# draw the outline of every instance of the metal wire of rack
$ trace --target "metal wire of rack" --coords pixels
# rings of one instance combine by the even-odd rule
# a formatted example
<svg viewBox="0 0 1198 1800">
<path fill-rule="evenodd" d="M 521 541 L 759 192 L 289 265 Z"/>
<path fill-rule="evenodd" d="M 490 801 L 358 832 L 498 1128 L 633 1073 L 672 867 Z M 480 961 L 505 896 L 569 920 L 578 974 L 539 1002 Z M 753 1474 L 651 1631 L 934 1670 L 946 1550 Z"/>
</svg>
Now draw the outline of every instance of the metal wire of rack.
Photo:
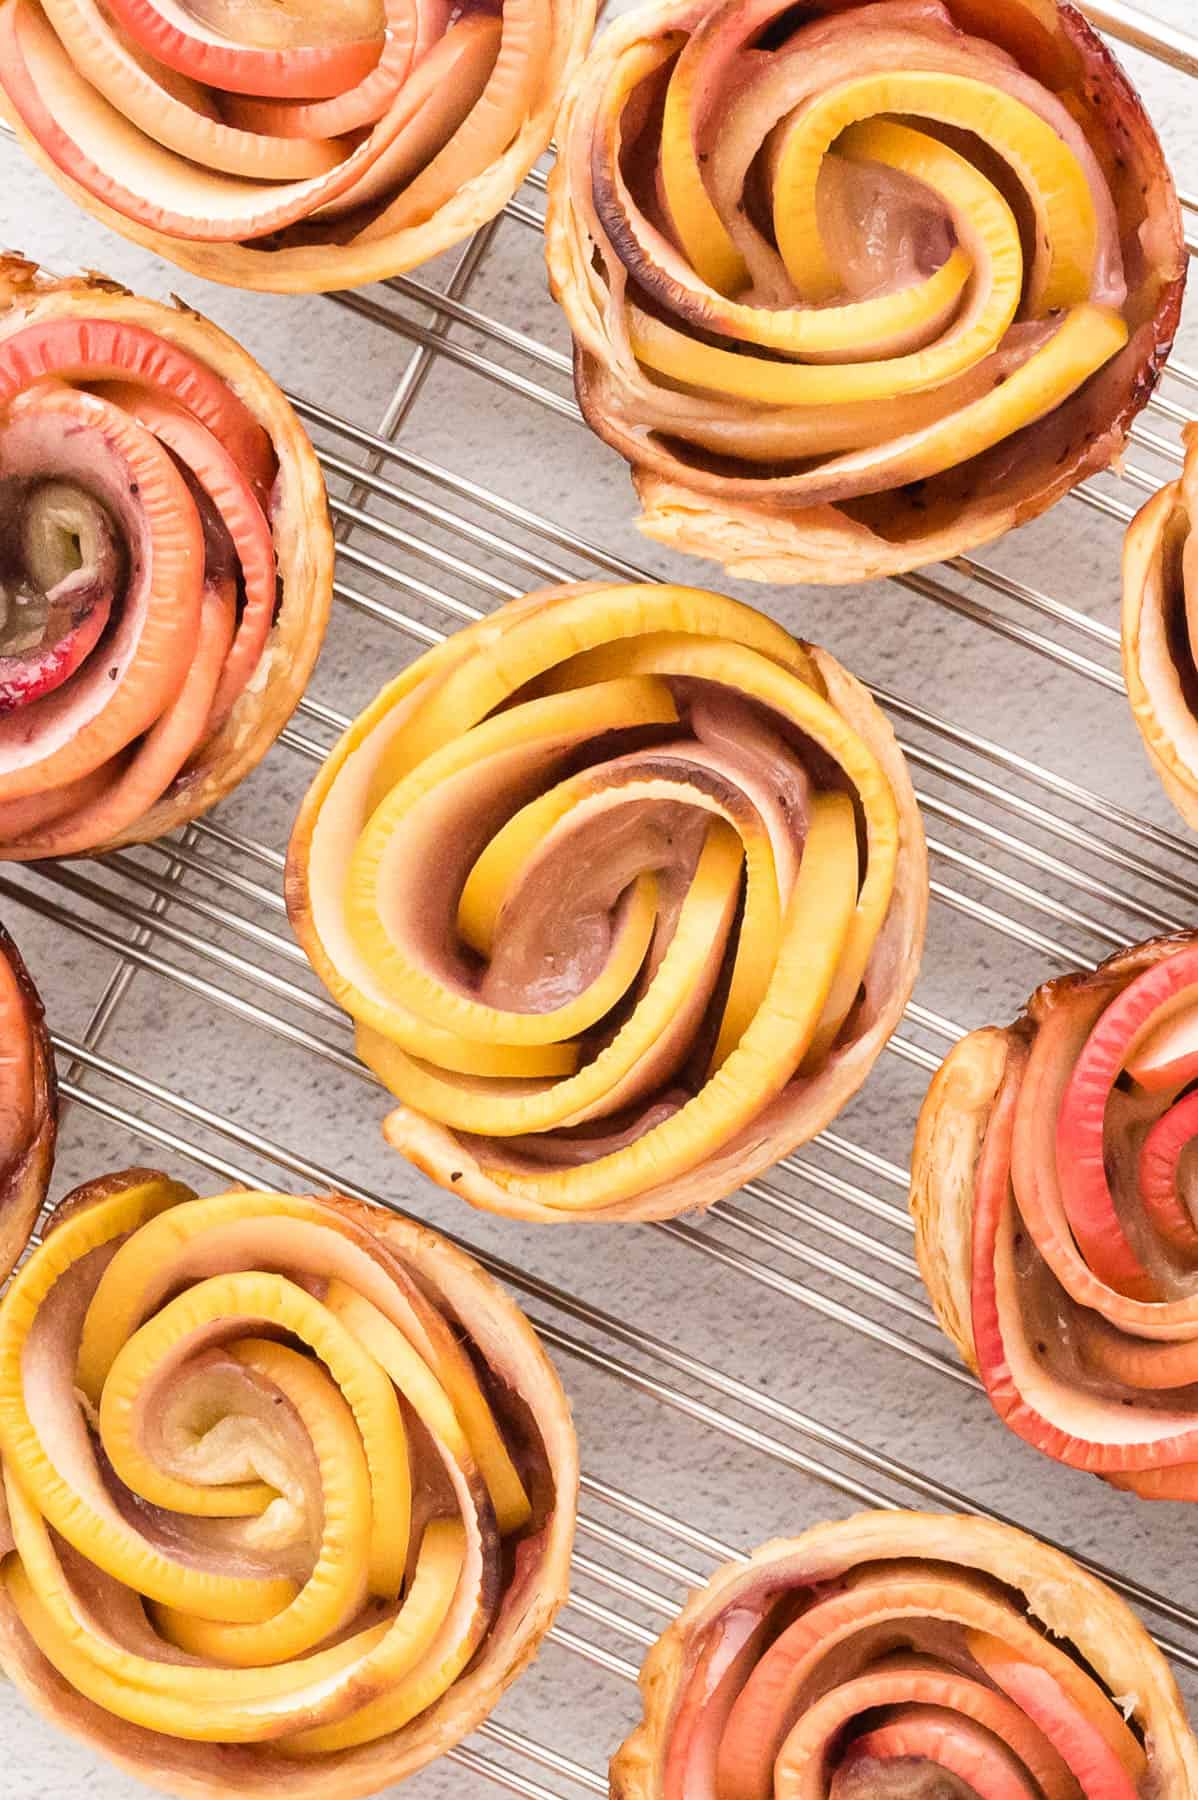
<svg viewBox="0 0 1198 1800">
<path fill-rule="evenodd" d="M 89 863 L 2 870 L 0 896 L 104 957 L 107 974 L 74 1030 L 55 1034 L 65 1100 L 93 1132 L 136 1142 L 224 1181 L 280 1181 L 395 1204 L 381 1182 L 322 1165 L 260 1125 L 268 1107 L 220 1108 L 174 1082 L 165 1055 L 148 1075 L 134 1051 L 142 995 L 205 1021 L 217 1046 L 226 1030 L 287 1047 L 354 1101 L 354 1119 L 369 1132 L 384 1103 L 353 1054 L 347 1021 L 318 988 L 287 929 L 280 880 L 289 807 L 350 715 L 324 698 L 320 674 L 265 768 L 279 784 L 279 830 L 274 840 L 242 829 L 236 801 L 162 844 Z M 579 426 L 566 353 L 475 298 L 501 228 L 527 240 L 527 257 L 538 263 L 544 171 L 535 171 L 502 217 L 474 237 L 451 266 L 330 300 L 408 351 L 402 374 L 374 429 L 298 392 L 291 399 L 319 445 L 339 543 L 338 608 L 393 665 L 509 596 L 539 583 L 590 575 L 637 579 L 656 572 L 584 533 L 409 445 L 404 430 L 430 382 L 470 380 L 526 420 Z M 874 690 L 895 723 L 917 780 L 933 857 L 934 917 L 1040 976 L 1098 958 L 1127 940 L 1192 922 L 1198 903 L 1198 843 L 1128 806 L 886 686 Z M 904 1124 L 883 1149 L 868 1110 L 859 1133 L 841 1122 L 700 1222 L 684 1220 L 649 1228 L 685 1266 L 825 1325 L 847 1353 L 900 1359 L 931 1398 L 989 1421 L 975 1381 L 939 1336 L 915 1270 L 905 1201 L 907 1174 L 892 1148 L 908 1136 L 915 1098 L 965 1024 L 915 1002 L 882 1063 L 880 1112 L 901 1093 Z M 754 1380 L 641 1321 L 589 1301 L 585 1276 L 561 1257 L 543 1274 L 508 1258 L 510 1241 L 458 1209 L 445 1215 L 463 1242 L 519 1296 L 566 1375 L 621 1390 L 651 1421 L 684 1420 L 723 1456 L 819 1484 L 845 1505 L 921 1505 L 1027 1518 L 1020 1475 L 1002 1504 L 984 1503 L 929 1468 L 914 1420 L 910 1456 L 879 1448 L 878 1433 L 829 1422 L 786 1398 L 786 1385 Z M 621 1714 L 643 1651 L 695 1582 L 742 1549 L 602 1473 L 587 1470 L 571 1606 L 551 1636 L 567 1680 L 616 1686 Z M 1118 635 L 1109 622 L 986 552 L 890 584 L 975 644 L 992 639 L 1089 692 L 1119 696 Z M 1179 462 L 1178 428 L 1196 415 L 1198 368 L 1176 357 L 1133 439 L 1123 478 L 1087 481 L 1060 509 L 1070 527 L 1121 526 Z M 554 1744 L 543 1712 L 508 1724 L 506 1710 L 450 1757 L 482 1794 L 493 1786 L 536 1800 L 607 1792 L 602 1768 Z M 1198 1675 L 1198 1609 L 1174 1588 L 1082 1556 L 1144 1611 L 1182 1677 Z M 1086 9 L 1110 35 L 1190 76 L 1198 74 L 1198 38 L 1112 0 Z M 1183 193 L 1189 251 L 1198 256 L 1198 195 Z"/>
</svg>

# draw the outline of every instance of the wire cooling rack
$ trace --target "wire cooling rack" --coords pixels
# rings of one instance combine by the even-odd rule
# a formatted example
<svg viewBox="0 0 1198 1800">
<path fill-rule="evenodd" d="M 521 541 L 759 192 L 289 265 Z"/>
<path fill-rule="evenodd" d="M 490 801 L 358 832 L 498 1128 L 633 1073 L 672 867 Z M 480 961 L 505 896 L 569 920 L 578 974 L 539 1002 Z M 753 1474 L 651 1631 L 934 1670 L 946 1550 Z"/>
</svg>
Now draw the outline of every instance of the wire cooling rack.
<svg viewBox="0 0 1198 1800">
<path fill-rule="evenodd" d="M 741 589 L 869 677 L 903 740 L 921 796 L 933 859 L 933 909 L 920 994 L 860 1099 L 822 1136 L 702 1219 L 642 1228 L 534 1229 L 482 1218 L 422 1183 L 377 1141 L 386 1098 L 353 1057 L 348 1023 L 317 986 L 288 930 L 280 890 L 287 831 L 301 792 L 349 717 L 402 662 L 508 596 L 564 577 L 660 575 L 721 586 L 708 567 L 665 557 L 629 530 L 624 470 L 583 429 L 570 389 L 568 347 L 540 275 L 544 170 L 452 260 L 365 292 L 303 302 L 296 342 L 344 339 L 345 395 L 308 392 L 302 351 L 287 383 L 326 467 L 340 552 L 334 626 L 315 682 L 267 763 L 229 803 L 169 841 L 95 862 L 0 869 L 0 901 L 34 965 L 52 1019 L 67 1111 L 56 1187 L 126 1161 L 152 1159 L 209 1187 L 237 1179 L 345 1193 L 418 1212 L 465 1243 L 522 1299 L 574 1397 L 585 1467 L 574 1595 L 538 1665 L 479 1733 L 411 1791 L 482 1795 L 496 1787 L 537 1800 L 606 1792 L 605 1759 L 636 1714 L 631 1684 L 644 1651 L 695 1582 L 763 1537 L 866 1504 L 976 1510 L 1032 1526 L 1096 1567 L 1143 1612 L 1191 1694 L 1198 1693 L 1198 1607 L 1189 1509 L 1139 1507 L 1010 1440 L 936 1329 L 912 1261 L 905 1164 L 916 1110 L 928 1077 L 963 1029 L 1011 1013 L 1037 981 L 1147 934 L 1195 922 L 1198 856 L 1145 773 L 1121 693 L 1116 610 L 1119 535 L 1140 501 L 1178 468 L 1178 428 L 1195 414 L 1198 366 L 1177 355 L 1138 425 L 1124 472 L 1086 483 L 1044 522 L 981 554 L 853 594 Z M 1198 73 L 1198 38 L 1114 1 L 1087 10 L 1128 51 L 1133 73 L 1185 139 L 1187 87 Z M 17 1796 L 41 1794 L 33 1739 L 16 1736 Z M 1198 195 L 1183 192 L 1188 249 L 1198 255 Z"/>
</svg>

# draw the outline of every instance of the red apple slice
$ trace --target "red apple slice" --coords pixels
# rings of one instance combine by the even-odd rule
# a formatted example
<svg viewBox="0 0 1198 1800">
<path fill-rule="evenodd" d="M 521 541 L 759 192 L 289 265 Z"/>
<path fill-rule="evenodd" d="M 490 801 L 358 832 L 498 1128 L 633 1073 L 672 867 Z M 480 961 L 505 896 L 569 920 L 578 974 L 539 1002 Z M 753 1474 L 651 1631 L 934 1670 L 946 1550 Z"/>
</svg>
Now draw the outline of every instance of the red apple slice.
<svg viewBox="0 0 1198 1800">
<path fill-rule="evenodd" d="M 1138 1169 L 1139 1192 L 1146 1212 L 1163 1238 L 1191 1260 L 1198 1260 L 1198 1228 L 1179 1191 L 1178 1176 L 1181 1156 L 1187 1145 L 1198 1136 L 1198 1089 L 1182 1098 L 1156 1121 L 1147 1134 L 1141 1147 Z"/>
<path fill-rule="evenodd" d="M 969 1649 L 987 1676 L 1036 1724 L 1072 1771 L 1088 1800 L 1138 1800 L 1138 1784 L 1148 1768 L 1144 1753 L 1109 1697 L 1079 1668 L 1070 1664 L 1069 1691 L 1048 1671 L 1020 1658 L 997 1638 L 971 1631 L 968 1637 Z"/>
<path fill-rule="evenodd" d="M 0 718 L 0 802 L 20 798 L 87 775 L 147 730 L 179 691 L 196 649 L 205 548 L 199 518 L 184 480 L 154 436 L 98 396 L 57 386 L 17 398 L 0 427 L 0 465 L 6 474 L 29 482 L 51 473 L 92 493 L 108 511 L 128 550 L 129 576 L 119 618 L 102 657 L 91 656 L 71 681 L 40 699 L 33 732 L 23 711 Z"/>
<path fill-rule="evenodd" d="M 378 60 L 384 43 L 380 32 L 338 42 L 336 35 L 336 13 L 325 9 L 305 23 L 314 40 L 308 43 L 284 42 L 275 46 L 238 42 L 237 9 L 226 5 L 213 10 L 233 27 L 228 33 L 212 29 L 174 0 L 108 0 L 108 11 L 128 36 L 164 65 L 208 86 L 235 92 L 296 98 L 317 98 L 334 95 L 362 80 Z M 274 14 L 284 37 L 288 12 L 283 8 Z"/>
<path fill-rule="evenodd" d="M 0 631 L 0 716 L 27 705 L 64 684 L 96 646 L 112 611 L 119 561 L 107 514 L 87 492 L 63 483 L 48 481 L 35 486 L 20 499 L 21 568 L 7 584 L 6 617 Z"/>
<path fill-rule="evenodd" d="M 259 128 L 240 129 L 224 120 L 211 95 L 202 86 L 156 63 L 145 53 L 126 43 L 94 0 L 46 0 L 42 8 L 81 75 L 127 119 L 161 145 L 213 170 L 260 180 L 302 180 L 326 174 L 349 154 L 348 147 L 330 142 L 315 131 L 303 135 L 312 141 L 285 136 L 269 136 Z"/>
<path fill-rule="evenodd" d="M 134 125 L 81 76 L 56 35 L 30 0 L 2 0 L 0 7 L 0 84 L 27 131 L 62 172 L 117 212 L 168 235 L 202 242 L 241 242 L 273 233 L 303 218 L 350 187 L 382 153 L 404 124 L 387 115 L 332 171 L 300 182 L 260 183 L 206 169 L 168 150 Z"/>
<path fill-rule="evenodd" d="M 1157 1298 L 1156 1286 L 1130 1243 L 1116 1211 L 1106 1171 L 1104 1133 L 1107 1102 L 1135 1036 L 1162 1007 L 1198 989 L 1198 950 L 1196 946 L 1164 958 L 1124 987 L 1098 1018 L 1073 1068 L 1062 1097 L 1056 1131 L 1056 1164 L 1062 1199 L 1074 1238 L 1093 1273 L 1120 1292 L 1146 1301 Z"/>
<path fill-rule="evenodd" d="M 167 394 L 197 418 L 219 440 L 260 494 L 268 493 L 277 466 L 269 436 L 227 384 L 196 358 L 145 327 L 109 319 L 66 316 L 46 319 L 0 338 L 0 410 L 33 384 L 48 379 L 69 382 L 132 381 Z"/>
<path fill-rule="evenodd" d="M 894 1656 L 818 1696 L 807 1706 L 789 1732 L 774 1767 L 773 1800 L 826 1800 L 825 1774 L 830 1752 L 854 1721 L 881 1708 L 902 1707 L 956 1722 L 966 1734 L 976 1731 L 986 1745 L 1001 1741 L 1032 1778 L 1035 1792 L 1046 1800 L 1077 1800 L 1076 1784 L 1066 1765 L 1040 1733 L 1005 1695 L 929 1658 Z M 970 1777 L 960 1764 L 935 1755 L 930 1742 L 916 1750 L 906 1738 L 906 1748 L 894 1754 L 928 1757 L 969 1783 Z M 880 1743 L 870 1753 L 884 1759 L 892 1752 Z"/>
<path fill-rule="evenodd" d="M 211 733 L 213 706 L 236 626 L 236 595 L 231 581 L 211 585 L 204 591 L 196 650 L 178 695 L 132 753 L 122 771 L 114 764 L 106 765 L 102 785 L 68 812 L 5 844 L 8 859 L 27 860 L 51 856 L 71 856 L 114 838 L 143 816 L 170 785 L 199 744 Z"/>
<path fill-rule="evenodd" d="M 277 567 L 270 526 L 244 475 L 216 437 L 193 416 L 141 389 L 123 384 L 105 385 L 105 396 L 156 436 L 192 473 L 213 504 L 227 531 L 241 569 L 245 589 L 241 615 L 212 703 L 211 730 L 221 725 L 258 666 L 272 623 L 276 601 Z"/>
<path fill-rule="evenodd" d="M 1198 989 L 1193 991 L 1183 991 L 1139 1032 L 1127 1050 L 1124 1066 L 1129 1076 L 1150 1093 L 1183 1087 L 1198 1077 Z"/>
<path fill-rule="evenodd" d="M 853 1742 L 830 1789 L 834 1800 L 842 1778 L 847 1786 L 861 1762 L 912 1759 L 931 1764 L 962 1782 L 980 1800 L 1036 1800 L 1039 1790 L 1006 1747 L 987 1732 L 945 1710 L 932 1707 L 916 1706 L 901 1709 L 897 1715 Z"/>
<path fill-rule="evenodd" d="M 373 123 L 381 118 L 415 66 L 419 64 L 444 33 L 449 17 L 448 0 L 385 0 L 385 40 L 381 58 L 363 81 L 329 99 L 308 102 L 230 95 L 223 108 L 228 122 L 251 133 L 270 133 L 282 138 L 332 138 Z"/>
</svg>

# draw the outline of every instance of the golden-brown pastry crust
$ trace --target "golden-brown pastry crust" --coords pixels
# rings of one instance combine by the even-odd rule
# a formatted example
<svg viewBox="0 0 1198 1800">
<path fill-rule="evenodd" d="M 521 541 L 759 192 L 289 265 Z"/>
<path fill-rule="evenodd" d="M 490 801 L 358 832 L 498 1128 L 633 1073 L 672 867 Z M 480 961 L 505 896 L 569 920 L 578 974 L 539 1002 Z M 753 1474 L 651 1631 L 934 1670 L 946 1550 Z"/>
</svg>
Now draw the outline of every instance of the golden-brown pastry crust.
<svg viewBox="0 0 1198 1800">
<path fill-rule="evenodd" d="M 629 461 L 641 509 L 638 528 L 664 545 L 719 562 L 737 578 L 774 583 L 847 583 L 888 576 L 974 549 L 1041 514 L 1086 476 L 1109 465 L 1122 449 L 1130 423 L 1151 395 L 1176 329 L 1186 268 L 1181 217 L 1163 153 L 1132 85 L 1109 51 L 1073 5 L 1015 0 L 981 8 L 970 0 L 948 0 L 949 12 L 963 31 L 992 40 L 1065 99 L 1093 148 L 1114 201 L 1130 290 L 1125 310 L 1130 336 L 1123 349 L 1055 412 L 958 467 L 927 479 L 896 482 L 862 506 L 771 494 L 757 478 L 804 468 L 803 460 L 751 463 L 733 455 L 686 454 L 685 420 L 657 419 L 653 397 L 665 390 L 695 420 L 708 406 L 707 427 L 714 430 L 720 402 L 706 390 L 654 379 L 632 358 L 622 301 L 600 300 L 584 206 L 572 192 L 571 134 L 624 53 L 634 47 L 661 45 L 669 32 L 692 33 L 713 10 L 707 0 L 653 0 L 605 29 L 566 96 L 557 135 L 563 151 L 550 178 L 546 244 L 551 289 L 566 313 L 575 339 L 575 380 L 580 406 L 593 430 Z M 812 0 L 804 19 L 842 10 Z M 746 402 L 737 420 L 755 416 Z"/>
<path fill-rule="evenodd" d="M 71 199 L 107 227 L 195 275 L 233 287 L 291 293 L 334 291 L 360 287 L 407 272 L 460 244 L 502 211 L 550 143 L 563 89 L 587 50 L 594 24 L 595 0 L 552 0 L 550 45 L 542 65 L 536 102 L 513 141 L 496 160 L 425 221 L 368 241 L 256 248 L 253 243 L 208 243 L 167 236 L 112 209 L 62 172 L 29 134 L 0 89 L 0 115 L 8 120 L 29 155 Z"/>
<path fill-rule="evenodd" d="M 0 954 L 12 975 L 18 1000 L 19 1020 L 10 1014 L 6 1021 L 8 1031 L 22 1030 L 28 1035 L 32 1080 L 32 1107 L 28 1119 L 5 1119 L 9 1128 L 18 1131 L 21 1140 L 14 1160 L 0 1172 L 0 1284 L 9 1276 L 25 1248 L 45 1200 L 52 1167 L 57 1134 L 58 1096 L 54 1055 L 41 998 L 10 934 L 0 925 Z"/>
<path fill-rule="evenodd" d="M 1198 490 L 1198 432 L 1190 425 L 1183 433 L 1186 448 L 1184 476 L 1167 484 L 1140 509 L 1128 528 L 1124 545 L 1121 629 L 1122 663 L 1133 717 L 1154 770 L 1171 801 L 1189 825 L 1198 828 L 1198 727 L 1195 661 L 1187 630 L 1187 590 L 1195 587 L 1191 542 L 1192 509 Z"/>
<path fill-rule="evenodd" d="M 138 297 L 114 282 L 94 274 L 58 279 L 47 277 L 27 258 L 0 255 L 0 335 L 5 336 L 45 317 L 78 316 L 116 319 L 143 326 L 184 349 L 215 371 L 267 431 L 279 463 L 270 519 L 277 566 L 279 599 L 272 628 L 256 671 L 222 727 L 200 747 L 161 798 L 133 826 L 88 851 L 96 855 L 132 843 L 152 841 L 199 816 L 231 791 L 267 753 L 299 702 L 323 642 L 332 596 L 334 547 L 323 478 L 313 447 L 284 394 L 243 347 L 201 314 L 177 301 L 173 307 Z M 0 847 L 0 858 L 22 857 L 22 852 Z"/>
<path fill-rule="evenodd" d="M 477 1727 L 533 1658 L 567 1594 L 577 1504 L 578 1451 L 568 1403 L 555 1371 L 531 1326 L 515 1302 L 467 1253 L 422 1224 L 337 1195 L 321 1195 L 320 1202 L 379 1239 L 472 1341 L 502 1384 L 526 1407 L 540 1437 L 553 1497 L 539 1536 L 535 1569 L 518 1571 L 510 1598 L 465 1672 L 443 1696 L 399 1731 L 374 1743 L 299 1761 L 269 1748 L 188 1743 L 125 1723 L 81 1697 L 36 1649 L 0 1586 L 0 1667 L 46 1719 L 148 1785 L 187 1800 L 241 1800 L 278 1795 L 288 1800 L 358 1800 L 402 1780 L 449 1750 Z M 80 1192 L 85 1205 L 104 1198 L 108 1186 L 103 1180 Z M 5 1521 L 0 1515 L 0 1549 L 4 1542 Z M 127 1171 L 127 1179 L 153 1172 Z"/>
<path fill-rule="evenodd" d="M 664 1767 L 675 1711 L 694 1647 L 709 1625 L 754 1589 L 827 1580 L 861 1564 L 907 1557 L 983 1572 L 1025 1598 L 1029 1613 L 1051 1638 L 1073 1644 L 1143 1733 L 1150 1760 L 1151 1791 L 1164 1800 L 1191 1800 L 1198 1787 L 1198 1751 L 1170 1668 L 1141 1623 L 1122 1600 L 1063 1553 L 1014 1528 L 978 1518 L 909 1512 L 877 1512 L 815 1526 L 797 1538 L 775 1540 L 756 1550 L 746 1563 L 722 1566 L 705 1588 L 692 1594 L 681 1614 L 647 1654 L 640 1676 L 644 1718 L 612 1759 L 612 1800 L 662 1800 Z"/>
</svg>

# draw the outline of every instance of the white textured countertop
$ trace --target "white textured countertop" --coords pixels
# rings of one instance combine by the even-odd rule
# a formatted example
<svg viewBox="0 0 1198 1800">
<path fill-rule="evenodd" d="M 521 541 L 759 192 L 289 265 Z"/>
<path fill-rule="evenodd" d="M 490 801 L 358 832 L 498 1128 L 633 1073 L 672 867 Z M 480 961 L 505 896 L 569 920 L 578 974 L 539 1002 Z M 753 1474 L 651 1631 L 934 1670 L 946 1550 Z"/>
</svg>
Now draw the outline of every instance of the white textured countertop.
<svg viewBox="0 0 1198 1800">
<path fill-rule="evenodd" d="M 191 280 L 92 224 L 0 138 L 0 241 L 57 268 L 92 265 L 153 296 L 178 292 L 237 333 L 287 388 L 367 432 L 389 431 L 401 396 L 399 448 L 380 465 L 344 431 L 318 430 L 321 447 L 382 477 L 342 557 L 341 579 L 360 598 L 337 606 L 308 712 L 213 821 L 230 839 L 201 833 L 163 911 L 156 897 L 171 869 L 161 850 L 56 875 L 0 870 L 0 912 L 28 958 L 57 1033 L 90 1049 L 85 1101 L 68 1104 L 54 1192 L 111 1167 L 151 1160 L 211 1191 L 235 1171 L 301 1190 L 327 1177 L 396 1202 L 528 1275 L 517 1291 L 544 1325 L 574 1404 L 588 1480 L 574 1601 L 555 1640 L 466 1752 L 409 1784 L 411 1800 L 512 1793 L 573 1799 L 603 1791 L 604 1762 L 638 1711 L 627 1674 L 680 1600 L 686 1573 L 705 1575 L 719 1556 L 880 1498 L 917 1506 L 967 1495 L 1197 1613 L 1193 1511 L 1142 1505 L 1044 1460 L 1006 1434 L 932 1325 L 911 1262 L 902 1180 L 929 1052 L 945 1051 L 934 1017 L 917 1015 L 835 1129 L 765 1187 L 693 1226 L 545 1230 L 478 1217 L 416 1176 L 380 1142 L 381 1097 L 347 1067 L 348 1033 L 311 1003 L 318 989 L 287 939 L 275 858 L 314 766 L 304 748 L 331 743 L 338 713 L 353 713 L 417 647 L 417 637 L 556 570 L 591 574 L 587 545 L 659 573 L 720 586 L 712 568 L 660 554 L 631 529 L 632 496 L 623 465 L 579 426 L 569 396 L 565 330 L 546 294 L 531 182 L 491 235 L 465 285 L 454 259 L 348 302 L 242 295 Z M 1118 522 L 1074 498 L 965 569 L 846 591 L 741 590 L 910 707 L 894 714 L 903 739 L 919 748 L 936 889 L 918 1003 L 962 1028 L 1010 1016 L 1039 979 L 1198 912 L 1198 862 L 1146 767 L 1117 682 Z M 3 1800 L 130 1800 L 143 1790 L 50 1730 L 0 1686 Z M 1194 82 L 1127 52 L 1184 186 L 1198 192 L 1198 120 Z M 1198 1667 L 1198 1629 L 1141 1609 Z M 962 747 L 957 731 L 1006 745 L 1026 761 L 1015 766 Z M 1156 0 L 1157 15 L 1193 29 L 1193 0 Z M 1128 460 L 1157 479 L 1174 466 L 1141 444 Z M 1136 506 L 1141 490 L 1108 477 L 1093 489 Z M 425 289 L 453 284 L 457 306 L 431 310 Z M 1076 610 L 1059 617 L 1025 600 L 1028 588 Z M 1144 424 L 1175 443 L 1176 424 L 1154 412 Z M 86 925 L 88 938 L 48 914 L 64 906 Z M 418 347 L 449 320 L 444 354 Z M 1163 390 L 1177 404 L 1196 398 L 1175 378 Z M 1192 324 L 1180 352 L 1198 364 Z"/>
</svg>

